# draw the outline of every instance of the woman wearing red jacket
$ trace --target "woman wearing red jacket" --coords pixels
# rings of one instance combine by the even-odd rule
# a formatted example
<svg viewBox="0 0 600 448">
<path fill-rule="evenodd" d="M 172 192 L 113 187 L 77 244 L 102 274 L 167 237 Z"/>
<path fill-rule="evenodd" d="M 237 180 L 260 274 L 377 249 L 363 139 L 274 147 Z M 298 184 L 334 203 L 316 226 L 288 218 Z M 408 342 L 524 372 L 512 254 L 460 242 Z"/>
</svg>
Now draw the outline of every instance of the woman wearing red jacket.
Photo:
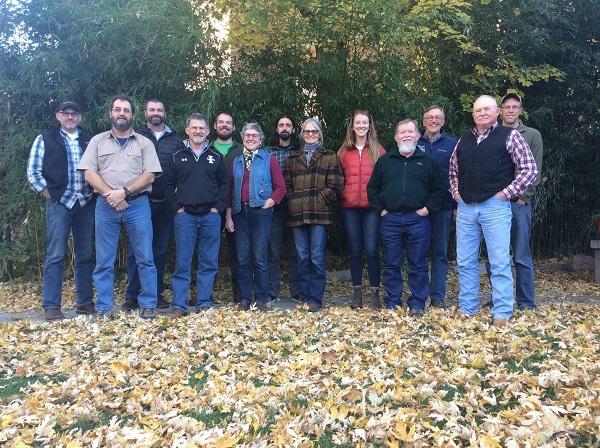
<svg viewBox="0 0 600 448">
<path fill-rule="evenodd" d="M 373 119 L 368 111 L 359 110 L 354 112 L 353 116 L 348 125 L 346 136 L 337 153 L 344 178 L 344 187 L 342 195 L 342 213 L 347 242 L 350 248 L 351 274 L 353 293 L 350 304 L 351 308 L 358 308 L 362 306 L 362 296 L 363 248 L 366 255 L 367 261 L 369 282 L 371 287 L 370 304 L 371 308 L 376 309 L 380 308 L 379 291 L 380 281 L 379 244 L 379 214 L 370 208 L 367 196 L 367 186 L 377 159 L 386 152 L 378 141 Z"/>
</svg>

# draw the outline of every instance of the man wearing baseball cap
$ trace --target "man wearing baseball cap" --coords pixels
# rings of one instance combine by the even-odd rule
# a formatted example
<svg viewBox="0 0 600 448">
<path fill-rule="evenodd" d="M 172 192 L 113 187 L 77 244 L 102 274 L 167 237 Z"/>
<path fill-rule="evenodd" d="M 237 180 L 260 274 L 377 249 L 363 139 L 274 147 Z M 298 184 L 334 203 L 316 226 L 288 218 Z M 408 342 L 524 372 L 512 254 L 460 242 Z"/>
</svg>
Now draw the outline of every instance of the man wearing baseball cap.
<svg viewBox="0 0 600 448">
<path fill-rule="evenodd" d="M 95 200 L 92 190 L 84 179 L 84 175 L 76 169 L 90 138 L 79 126 L 82 116 L 80 107 L 76 102 L 68 100 L 59 104 L 55 116 L 59 124 L 37 136 L 31 148 L 27 170 L 28 180 L 32 188 L 45 198 L 47 241 L 47 247 L 43 278 L 43 307 L 45 311 L 45 319 L 50 321 L 64 318 L 61 308 L 62 282 L 65 255 L 67 250 L 69 235 L 72 231 L 75 256 L 76 313 L 81 314 L 94 314 L 92 280 L 94 236 L 94 218 Z"/>
<path fill-rule="evenodd" d="M 532 309 L 536 308 L 534 284 L 534 269 L 530 244 L 532 213 L 531 202 L 535 191 L 535 187 L 540 183 L 543 157 L 543 144 L 540 132 L 533 128 L 525 126 L 519 118 L 523 110 L 521 97 L 515 93 L 510 92 L 503 96 L 500 103 L 502 124 L 503 126 L 515 129 L 520 133 L 529 146 L 536 162 L 538 173 L 534 183 L 528 187 L 526 191 L 511 200 L 512 218 L 511 237 L 510 241 L 516 276 L 516 304 L 519 309 Z"/>
</svg>

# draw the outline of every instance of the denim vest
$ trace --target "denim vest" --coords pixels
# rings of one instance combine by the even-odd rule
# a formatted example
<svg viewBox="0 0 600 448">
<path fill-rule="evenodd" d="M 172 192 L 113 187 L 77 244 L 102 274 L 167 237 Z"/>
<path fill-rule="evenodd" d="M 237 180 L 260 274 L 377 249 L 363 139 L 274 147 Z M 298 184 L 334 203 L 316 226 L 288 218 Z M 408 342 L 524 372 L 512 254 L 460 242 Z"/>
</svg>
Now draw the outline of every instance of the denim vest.
<svg viewBox="0 0 600 448">
<path fill-rule="evenodd" d="M 254 156 L 249 175 L 249 207 L 262 207 L 267 199 L 272 195 L 273 191 L 270 167 L 270 156 L 264 148 L 259 148 Z M 241 212 L 241 189 L 245 166 L 243 155 L 238 155 L 233 162 L 233 181 L 232 204 L 232 213 L 235 214 Z"/>
</svg>

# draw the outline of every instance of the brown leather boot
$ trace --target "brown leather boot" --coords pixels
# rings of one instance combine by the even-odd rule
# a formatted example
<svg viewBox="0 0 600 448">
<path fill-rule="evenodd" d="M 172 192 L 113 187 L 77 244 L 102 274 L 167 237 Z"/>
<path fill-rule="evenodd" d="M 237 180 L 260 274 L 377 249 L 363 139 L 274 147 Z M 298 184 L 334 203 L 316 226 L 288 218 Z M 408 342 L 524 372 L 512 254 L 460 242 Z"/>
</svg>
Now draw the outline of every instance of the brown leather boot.
<svg viewBox="0 0 600 448">
<path fill-rule="evenodd" d="M 379 288 L 375 287 L 371 287 L 370 304 L 370 308 L 374 310 L 378 310 L 382 307 L 381 306 L 379 295 Z"/>
<path fill-rule="evenodd" d="M 361 308 L 362 306 L 362 286 L 353 286 L 353 294 L 350 303 L 350 307 L 354 309 Z"/>
</svg>

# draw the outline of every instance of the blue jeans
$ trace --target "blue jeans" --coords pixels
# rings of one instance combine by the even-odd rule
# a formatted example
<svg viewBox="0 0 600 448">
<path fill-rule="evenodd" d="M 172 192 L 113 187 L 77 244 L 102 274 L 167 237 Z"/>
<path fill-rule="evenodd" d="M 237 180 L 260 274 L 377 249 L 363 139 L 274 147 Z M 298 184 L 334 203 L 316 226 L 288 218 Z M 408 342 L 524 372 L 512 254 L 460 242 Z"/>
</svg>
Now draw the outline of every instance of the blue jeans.
<svg viewBox="0 0 600 448">
<path fill-rule="evenodd" d="M 218 257 L 219 259 L 221 217 L 219 213 L 209 212 L 203 215 L 192 215 L 184 211 L 175 214 L 175 231 L 176 253 L 175 269 L 171 279 L 171 287 L 173 294 L 172 306 L 184 311 L 188 309 L 189 288 L 191 279 L 191 268 L 194 251 L 197 243 L 197 256 L 198 264 L 196 280 L 197 308 L 208 308 L 212 306 L 211 296 L 218 270 Z"/>
<path fill-rule="evenodd" d="M 96 235 L 96 265 L 93 276 L 97 294 L 96 311 L 110 311 L 113 305 L 114 287 L 114 264 L 116 257 L 121 225 L 125 227 L 128 239 L 131 243 L 138 269 L 142 291 L 138 297 L 138 301 L 141 308 L 155 308 L 157 300 L 156 283 L 156 269 L 153 261 L 152 246 L 152 227 L 148 225 L 151 218 L 148 196 L 141 196 L 129 202 L 128 208 L 123 211 L 119 212 L 112 208 L 100 195 L 97 200 L 95 217 Z"/>
<path fill-rule="evenodd" d="M 269 279 L 268 264 L 268 247 L 270 236 L 273 210 L 256 207 L 243 206 L 240 212 L 232 216 L 235 228 L 237 257 L 239 269 L 238 273 L 240 300 L 252 301 L 253 297 L 257 302 L 266 303 L 268 298 Z"/>
<path fill-rule="evenodd" d="M 477 313 L 479 304 L 480 272 L 479 255 L 481 236 L 485 239 L 491 270 L 492 300 L 493 304 L 492 313 L 494 318 L 509 319 L 512 315 L 514 298 L 513 293 L 513 285 L 509 251 L 512 214 L 510 202 L 493 196 L 481 203 L 467 204 L 462 201 L 458 202 L 457 223 L 457 258 L 460 288 L 459 297 L 459 307 L 462 314 L 473 315 Z"/>
<path fill-rule="evenodd" d="M 350 267 L 352 283 L 353 287 L 362 285 L 363 260 L 363 247 L 366 254 L 369 282 L 371 287 L 379 287 L 380 281 L 379 242 L 379 234 L 378 230 L 379 222 L 379 213 L 373 209 L 351 208 L 343 208 L 342 215 L 346 238 L 346 243 L 349 247 L 350 253 Z"/>
<path fill-rule="evenodd" d="M 321 306 L 325 290 L 326 276 L 326 255 L 327 229 L 325 225 L 311 224 L 292 228 L 298 260 L 297 264 L 298 270 L 298 286 L 301 300 L 308 302 L 316 302 Z"/>
<path fill-rule="evenodd" d="M 512 254 L 515 267 L 516 281 L 516 303 L 519 308 L 535 308 L 534 268 L 530 243 L 532 212 L 531 204 L 527 203 L 523 205 L 515 203 L 511 203 L 512 215 L 511 240 Z"/>
<path fill-rule="evenodd" d="M 380 229 L 384 252 L 383 285 L 386 292 L 385 305 L 389 308 L 394 308 L 401 305 L 403 282 L 401 270 L 405 251 L 409 268 L 408 283 L 411 294 L 407 300 L 409 308 L 413 309 L 424 310 L 426 301 L 429 295 L 429 282 L 427 260 L 427 253 L 430 245 L 431 225 L 428 218 L 420 216 L 415 212 L 396 213 L 390 212 L 380 218 Z"/>
<path fill-rule="evenodd" d="M 150 201 L 151 215 L 153 234 L 153 239 L 152 246 L 154 263 L 157 271 L 157 296 L 161 297 L 164 290 L 164 274 L 168 247 L 173 234 L 174 222 L 174 213 L 167 201 L 159 202 L 154 202 Z M 125 296 L 126 300 L 131 301 L 137 301 L 137 298 L 141 291 L 140 282 L 133 248 L 128 239 L 127 274 L 128 281 Z"/>
<path fill-rule="evenodd" d="M 73 232 L 73 244 L 75 255 L 75 263 L 74 268 L 76 292 L 76 306 L 93 305 L 92 273 L 93 269 L 94 221 L 95 199 L 93 199 L 82 208 L 78 201 L 70 210 L 60 203 L 54 203 L 51 199 L 46 199 L 46 218 L 47 246 L 43 280 L 43 309 L 61 308 L 62 284 L 65 257 L 68 245 L 69 233 Z"/>
<path fill-rule="evenodd" d="M 430 213 L 431 229 L 431 250 L 432 254 L 431 259 L 431 269 L 430 296 L 432 300 L 439 300 L 444 301 L 446 296 L 446 286 L 448 270 L 448 248 L 450 229 L 452 217 L 452 210 L 442 210 Z"/>
<path fill-rule="evenodd" d="M 283 251 L 287 255 L 288 261 L 288 288 L 291 296 L 294 297 L 300 296 L 297 283 L 297 267 L 296 252 L 293 246 L 293 235 L 291 229 L 286 225 L 287 213 L 287 204 L 281 204 L 273 207 L 273 217 L 268 250 L 269 254 L 269 296 L 274 298 L 279 297 L 281 280 L 281 256 Z"/>
</svg>

